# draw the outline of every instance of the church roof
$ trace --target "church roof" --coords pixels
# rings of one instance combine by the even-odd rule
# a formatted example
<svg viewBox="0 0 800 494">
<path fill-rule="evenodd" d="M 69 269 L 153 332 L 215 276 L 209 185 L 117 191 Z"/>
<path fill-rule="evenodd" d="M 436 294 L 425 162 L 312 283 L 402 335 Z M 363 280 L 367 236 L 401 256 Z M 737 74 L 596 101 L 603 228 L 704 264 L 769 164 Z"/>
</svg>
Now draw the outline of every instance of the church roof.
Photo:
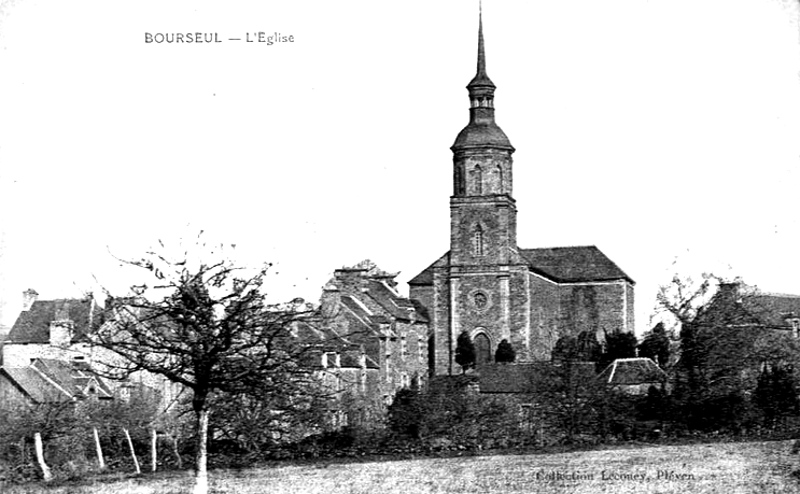
<svg viewBox="0 0 800 494">
<path fill-rule="evenodd" d="M 461 130 L 456 139 L 451 149 L 483 146 L 494 147 L 504 147 L 510 149 L 514 149 L 506 135 L 496 123 L 492 122 L 486 123 L 471 123 Z"/>
<path fill-rule="evenodd" d="M 451 149 L 453 151 L 475 148 L 498 148 L 515 151 L 506 135 L 494 121 L 493 95 L 496 87 L 488 76 L 486 69 L 486 61 L 481 13 L 479 20 L 477 68 L 476 74 L 467 86 L 472 104 L 470 111 L 470 122 L 458 135 Z"/>
<path fill-rule="evenodd" d="M 440 266 L 445 266 L 449 265 L 449 257 L 450 251 L 446 252 L 446 253 L 408 282 L 409 285 L 433 285 L 433 272 L 435 267 Z"/>
<path fill-rule="evenodd" d="M 36 301 L 32 304 L 29 310 L 21 312 L 8 335 L 7 341 L 14 343 L 50 343 L 50 323 L 59 320 L 71 320 L 74 325 L 74 338 L 77 339 L 89 332 L 92 325 L 99 320 L 97 307 L 89 297 L 84 299 L 64 299 Z"/>
<path fill-rule="evenodd" d="M 532 270 L 557 282 L 585 282 L 608 281 L 624 279 L 632 283 L 632 279 L 595 246 L 578 246 L 574 247 L 539 248 L 535 249 L 519 249 L 520 254 L 527 259 Z"/>
<path fill-rule="evenodd" d="M 632 279 L 595 246 L 579 246 L 577 247 L 565 247 L 526 249 L 520 249 L 519 253 L 528 263 L 530 270 L 553 281 L 562 283 L 579 282 L 590 282 L 624 280 L 634 283 Z M 434 268 L 438 266 L 446 266 L 449 262 L 449 251 L 409 281 L 409 285 L 432 285 Z"/>
<path fill-rule="evenodd" d="M 476 74 L 467 87 L 467 88 L 484 86 L 494 88 L 495 86 L 488 76 L 486 70 L 486 62 L 483 32 L 482 25 L 482 10 L 479 14 L 479 25 L 478 44 L 477 67 Z"/>
</svg>

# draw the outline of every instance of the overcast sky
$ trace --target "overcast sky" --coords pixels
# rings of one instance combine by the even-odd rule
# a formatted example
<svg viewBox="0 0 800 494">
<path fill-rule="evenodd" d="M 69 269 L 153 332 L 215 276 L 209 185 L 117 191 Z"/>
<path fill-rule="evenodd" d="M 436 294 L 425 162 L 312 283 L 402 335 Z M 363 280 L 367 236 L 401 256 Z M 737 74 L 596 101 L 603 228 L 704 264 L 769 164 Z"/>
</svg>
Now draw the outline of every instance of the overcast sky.
<svg viewBox="0 0 800 494">
<path fill-rule="evenodd" d="M 453 140 L 469 119 L 466 85 L 475 73 L 478 0 L 204 2 L 0 0 L 0 290 L 5 303 L 3 322 L 13 324 L 22 290 L 31 287 L 44 299 L 78 296 L 101 285 L 122 294 L 130 280 L 110 253 L 125 258 L 137 257 L 160 238 L 169 242 L 204 228 L 210 237 L 234 244 L 243 263 L 275 262 L 269 290 L 277 301 L 299 296 L 315 301 L 335 268 L 369 258 L 387 271 L 400 271 L 400 286 L 448 250 Z M 707 271 L 743 278 L 767 291 L 800 294 L 800 223 L 797 204 L 800 181 L 800 32 L 797 0 L 654 0 L 560 1 L 485 0 L 483 7 L 488 73 L 496 85 L 497 120 L 517 150 L 514 157 L 519 246 L 526 248 L 595 244 L 636 281 L 637 332 L 647 330 L 657 288 L 677 269 L 689 275 Z M 220 44 L 146 44 L 145 33 L 217 33 Z M 293 37 L 294 43 L 247 43 L 259 31 Z"/>
</svg>

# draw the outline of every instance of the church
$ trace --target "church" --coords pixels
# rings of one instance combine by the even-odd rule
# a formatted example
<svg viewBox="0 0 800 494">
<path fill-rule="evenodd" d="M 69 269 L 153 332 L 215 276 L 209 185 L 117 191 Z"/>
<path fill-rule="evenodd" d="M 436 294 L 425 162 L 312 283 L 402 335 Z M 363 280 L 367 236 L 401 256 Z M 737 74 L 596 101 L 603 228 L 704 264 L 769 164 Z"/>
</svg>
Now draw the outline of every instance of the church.
<svg viewBox="0 0 800 494">
<path fill-rule="evenodd" d="M 467 86 L 469 97 L 469 122 L 457 136 L 453 145 L 453 188 L 450 200 L 450 250 L 409 281 L 411 298 L 425 308 L 429 325 L 429 375 L 461 374 L 461 368 L 455 361 L 456 340 L 461 333 L 468 334 L 476 347 L 476 366 L 492 363 L 498 346 L 504 340 L 510 343 L 520 363 L 549 360 L 557 341 L 564 337 L 593 334 L 603 343 L 605 333 L 632 332 L 634 328 L 634 281 L 595 246 L 540 248 L 520 248 L 517 243 L 517 211 L 513 194 L 513 145 L 495 121 L 494 95 L 496 87 L 488 76 L 481 19 L 478 36 L 477 73 Z"/>
</svg>

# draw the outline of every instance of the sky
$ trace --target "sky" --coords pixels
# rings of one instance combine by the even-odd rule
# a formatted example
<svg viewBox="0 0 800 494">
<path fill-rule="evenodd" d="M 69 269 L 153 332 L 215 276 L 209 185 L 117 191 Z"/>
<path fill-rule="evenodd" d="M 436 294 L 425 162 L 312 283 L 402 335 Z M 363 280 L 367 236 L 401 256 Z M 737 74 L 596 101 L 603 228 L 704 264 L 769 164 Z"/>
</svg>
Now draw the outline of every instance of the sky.
<svg viewBox="0 0 800 494">
<path fill-rule="evenodd" d="M 117 259 L 136 259 L 160 239 L 170 245 L 204 231 L 205 238 L 233 245 L 240 264 L 274 263 L 266 290 L 275 301 L 301 297 L 314 302 L 334 270 L 368 258 L 397 276 L 402 285 L 449 249 L 449 197 L 452 191 L 452 143 L 469 118 L 466 85 L 475 73 L 478 0 L 331 1 L 100 1 L 0 0 L 0 321 L 8 326 L 16 318 L 23 289 L 34 288 L 42 299 L 77 297 L 87 292 L 125 294 L 133 276 Z M 800 181 L 800 3 L 796 0 L 584 0 L 562 1 L 484 0 L 483 14 L 488 74 L 496 85 L 496 118 L 514 146 L 514 194 L 518 209 L 518 244 L 523 248 L 596 245 L 636 281 L 636 332 L 649 330 L 657 290 L 676 272 L 693 277 L 705 271 L 742 279 L 766 291 L 800 294 L 798 195 Z M 216 33 L 220 43 L 146 43 L 146 33 Z M 294 39 L 271 44 L 255 42 L 260 32 Z"/>
</svg>

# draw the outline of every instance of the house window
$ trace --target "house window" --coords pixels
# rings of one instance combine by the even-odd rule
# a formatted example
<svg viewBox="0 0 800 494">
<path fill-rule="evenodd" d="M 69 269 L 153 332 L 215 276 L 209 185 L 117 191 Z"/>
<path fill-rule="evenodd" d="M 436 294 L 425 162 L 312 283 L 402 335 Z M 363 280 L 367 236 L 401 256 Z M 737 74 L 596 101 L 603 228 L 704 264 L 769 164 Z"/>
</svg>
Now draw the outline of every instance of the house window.
<svg viewBox="0 0 800 494">
<path fill-rule="evenodd" d="M 418 361 L 421 365 L 424 361 L 424 348 L 423 341 L 424 341 L 422 337 L 418 337 Z"/>
<path fill-rule="evenodd" d="M 798 338 L 799 335 L 800 337 L 800 319 L 795 318 L 791 320 L 792 330 L 793 337 Z"/>
<path fill-rule="evenodd" d="M 406 358 L 408 352 L 407 351 L 407 342 L 406 337 L 404 334 L 401 338 L 401 353 L 403 358 Z"/>
</svg>

